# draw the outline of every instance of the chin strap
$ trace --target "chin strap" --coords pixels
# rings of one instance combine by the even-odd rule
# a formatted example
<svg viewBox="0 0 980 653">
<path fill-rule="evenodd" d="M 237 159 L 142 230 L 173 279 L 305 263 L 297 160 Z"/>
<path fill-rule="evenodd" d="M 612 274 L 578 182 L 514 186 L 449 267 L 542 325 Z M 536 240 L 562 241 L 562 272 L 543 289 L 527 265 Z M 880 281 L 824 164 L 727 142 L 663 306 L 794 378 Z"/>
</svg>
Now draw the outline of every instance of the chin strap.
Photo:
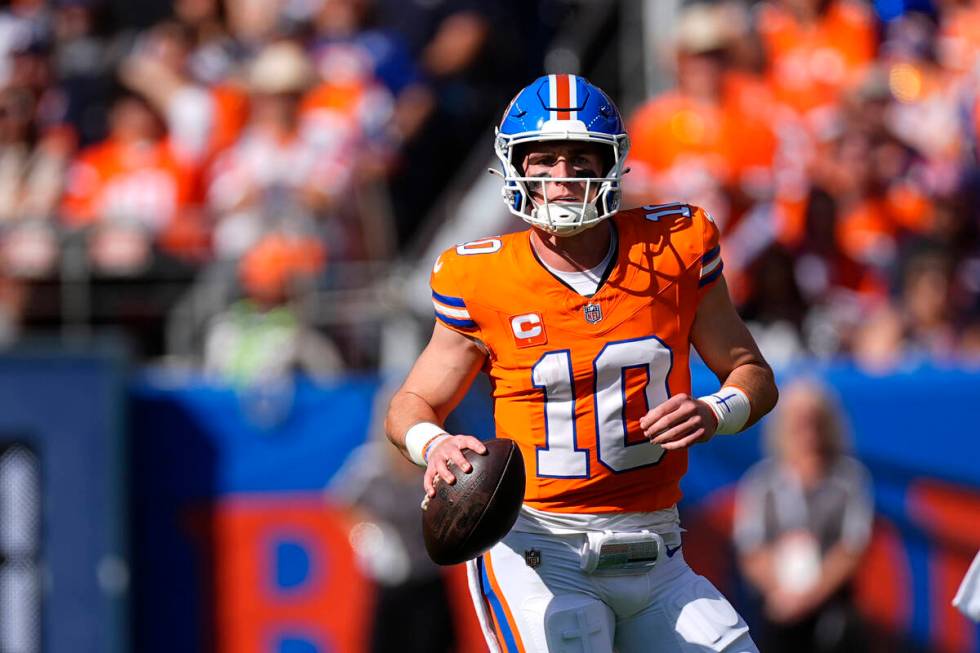
<svg viewBox="0 0 980 653">
<path fill-rule="evenodd" d="M 550 203 L 537 206 L 533 209 L 533 215 L 537 221 L 538 226 L 556 235 L 565 236 L 577 234 L 598 224 L 598 211 L 594 204 L 590 202 L 580 204 Z"/>
</svg>

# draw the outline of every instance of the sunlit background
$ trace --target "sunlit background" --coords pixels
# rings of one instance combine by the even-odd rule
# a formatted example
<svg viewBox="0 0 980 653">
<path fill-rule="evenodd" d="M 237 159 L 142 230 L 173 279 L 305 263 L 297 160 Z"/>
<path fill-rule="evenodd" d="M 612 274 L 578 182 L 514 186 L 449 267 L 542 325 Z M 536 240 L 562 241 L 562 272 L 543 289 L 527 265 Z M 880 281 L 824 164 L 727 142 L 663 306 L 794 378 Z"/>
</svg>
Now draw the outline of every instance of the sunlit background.
<svg viewBox="0 0 980 653">
<path fill-rule="evenodd" d="M 501 202 L 499 178 L 490 175 L 493 127 L 513 93 L 544 72 L 583 74 L 617 100 L 631 134 L 627 206 L 681 200 L 706 207 L 722 229 L 725 272 L 733 298 L 784 387 L 783 412 L 739 437 L 726 436 L 693 451 L 682 507 L 687 560 L 727 594 L 771 650 L 797 650 L 800 622 L 814 651 L 980 651 L 980 630 L 949 604 L 980 543 L 980 442 L 976 439 L 980 384 L 980 3 L 973 0 L 796 0 L 691 2 L 657 0 L 7 0 L 0 18 L 0 653 L 355 653 L 359 651 L 485 651 L 460 569 L 438 569 L 426 559 L 419 532 L 420 472 L 383 442 L 379 415 L 433 328 L 428 276 L 437 253 L 449 245 L 523 228 Z M 847 516 L 837 525 L 766 499 L 764 471 L 807 468 L 813 459 L 819 472 L 844 461 L 851 494 L 826 514 Z M 450 429 L 493 437 L 487 389 L 482 381 L 450 419 Z M 835 550 L 851 561 L 835 588 L 796 617 L 786 618 L 787 594 L 814 596 Z M 699 364 L 694 391 L 713 391 L 715 379 Z M 818 473 L 795 491 L 809 502 L 821 481 Z M 798 378 L 812 400 L 784 400 Z"/>
</svg>

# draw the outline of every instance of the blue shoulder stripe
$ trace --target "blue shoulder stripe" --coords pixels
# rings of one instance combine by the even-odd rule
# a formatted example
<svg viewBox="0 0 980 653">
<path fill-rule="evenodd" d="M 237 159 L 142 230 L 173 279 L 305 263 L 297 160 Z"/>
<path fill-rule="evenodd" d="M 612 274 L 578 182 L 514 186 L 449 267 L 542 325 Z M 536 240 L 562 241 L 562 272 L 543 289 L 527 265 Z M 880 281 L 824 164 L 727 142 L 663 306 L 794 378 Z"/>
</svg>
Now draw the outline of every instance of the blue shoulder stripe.
<svg viewBox="0 0 980 653">
<path fill-rule="evenodd" d="M 702 264 L 708 263 L 718 256 L 720 252 L 720 245 L 718 245 L 713 248 L 704 254 L 702 258 Z"/>
<path fill-rule="evenodd" d="M 442 295 L 433 290 L 432 293 L 433 298 L 449 306 L 465 308 L 465 301 L 461 298 Z"/>
<path fill-rule="evenodd" d="M 711 283 L 715 280 L 721 275 L 723 268 L 723 262 L 720 262 L 716 269 L 706 276 L 700 280 L 699 287 L 703 287 Z"/>
<path fill-rule="evenodd" d="M 477 323 L 472 320 L 466 320 L 449 317 L 435 310 L 436 317 L 447 324 L 458 328 L 469 329 L 473 329 L 477 327 Z"/>
</svg>

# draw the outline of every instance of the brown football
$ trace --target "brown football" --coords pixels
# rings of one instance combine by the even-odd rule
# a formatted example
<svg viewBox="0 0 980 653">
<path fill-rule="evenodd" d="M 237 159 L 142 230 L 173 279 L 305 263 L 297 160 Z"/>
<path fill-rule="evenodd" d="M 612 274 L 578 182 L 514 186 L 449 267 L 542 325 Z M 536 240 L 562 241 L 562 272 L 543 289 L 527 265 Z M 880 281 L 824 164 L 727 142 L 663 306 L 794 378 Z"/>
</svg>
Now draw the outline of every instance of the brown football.
<svg viewBox="0 0 980 653">
<path fill-rule="evenodd" d="M 469 473 L 462 473 L 453 466 L 449 466 L 456 476 L 455 484 L 437 483 L 435 496 L 429 499 L 421 514 L 425 546 L 431 559 L 441 565 L 452 565 L 474 558 L 485 552 L 505 536 L 514 525 L 523 501 L 525 486 L 525 470 L 521 452 L 513 440 L 501 438 L 485 442 L 487 453 L 482 455 L 466 449 L 463 454 L 473 467 Z"/>
</svg>

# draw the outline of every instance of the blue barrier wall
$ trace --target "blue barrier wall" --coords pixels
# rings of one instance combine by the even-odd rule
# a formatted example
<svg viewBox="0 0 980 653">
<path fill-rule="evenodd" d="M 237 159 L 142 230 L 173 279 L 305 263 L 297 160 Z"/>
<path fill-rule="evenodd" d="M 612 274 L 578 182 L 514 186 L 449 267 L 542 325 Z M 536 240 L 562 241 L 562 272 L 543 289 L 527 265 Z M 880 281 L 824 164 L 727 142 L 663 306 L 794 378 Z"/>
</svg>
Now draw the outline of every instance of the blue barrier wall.
<svg viewBox="0 0 980 653">
<path fill-rule="evenodd" d="M 0 357 L 0 440 L 24 442 L 38 457 L 40 469 L 41 560 L 43 572 L 41 578 L 42 641 L 44 653 L 119 653 L 128 650 L 126 615 L 129 570 L 125 548 L 125 461 L 122 449 L 125 374 L 122 356 L 109 351 L 101 353 L 8 353 Z"/>
<path fill-rule="evenodd" d="M 328 387 L 300 383 L 293 394 L 281 390 L 264 397 L 239 396 L 230 390 L 144 378 L 131 388 L 133 465 L 134 535 L 138 586 L 136 651 L 205 651 L 214 645 L 216 613 L 207 552 L 223 554 L 212 527 L 231 500 L 240 508 L 261 504 L 266 520 L 276 518 L 267 500 L 322 502 L 322 490 L 349 452 L 366 437 L 377 380 L 362 379 Z M 980 517 L 980 444 L 972 420 L 980 399 L 980 373 L 925 367 L 886 377 L 871 377 L 844 365 L 809 371 L 823 377 L 837 390 L 852 426 L 856 453 L 872 471 L 880 527 L 864 573 L 868 612 L 912 645 L 938 651 L 980 651 L 977 629 L 948 606 L 957 580 L 980 543 L 980 528 L 968 516 Z M 740 596 L 730 559 L 724 565 L 719 554 L 727 545 L 732 485 L 761 454 L 759 427 L 737 437 L 721 437 L 692 451 L 690 470 L 682 485 L 692 563 L 698 565 L 698 549 L 713 552 L 702 558 L 706 572 L 735 596 Z M 452 417 L 455 429 L 483 434 L 489 433 L 489 403 L 474 393 Z M 712 390 L 716 383 L 707 370 L 695 369 L 695 392 Z M 276 653 L 290 649 L 258 642 L 254 650 Z M 261 601 L 278 601 L 271 590 Z M 321 650 L 311 638 L 306 650 Z"/>
<path fill-rule="evenodd" d="M 243 566 L 269 565 L 272 580 L 268 588 L 247 583 L 227 591 L 246 594 L 269 615 L 275 606 L 293 604 L 310 586 L 296 587 L 276 581 L 291 575 L 294 560 L 317 561 L 327 544 L 318 539 L 321 528 L 312 534 L 296 536 L 297 510 L 313 519 L 331 517 L 322 491 L 350 453 L 367 435 L 377 381 L 373 378 L 351 379 L 339 384 L 321 385 L 301 381 L 260 393 L 244 393 L 199 382 L 149 375 L 131 384 L 131 423 L 134 562 L 136 568 L 134 649 L 142 653 L 244 650 L 216 625 L 227 619 L 222 591 L 221 566 L 251 545 L 262 548 Z M 254 649 L 273 653 L 291 650 L 314 652 L 327 650 L 298 636 L 286 636 L 295 629 L 296 614 L 284 614 L 280 620 L 282 643 Z M 243 512 L 261 512 L 266 528 L 242 526 Z M 302 574 L 310 583 L 333 580 L 337 575 Z M 245 607 L 241 622 L 254 621 Z M 280 514 L 283 528 L 275 529 L 275 514 Z M 313 542 L 297 552 L 296 542 Z M 329 601 L 330 597 L 316 595 L 316 600 Z"/>
</svg>

